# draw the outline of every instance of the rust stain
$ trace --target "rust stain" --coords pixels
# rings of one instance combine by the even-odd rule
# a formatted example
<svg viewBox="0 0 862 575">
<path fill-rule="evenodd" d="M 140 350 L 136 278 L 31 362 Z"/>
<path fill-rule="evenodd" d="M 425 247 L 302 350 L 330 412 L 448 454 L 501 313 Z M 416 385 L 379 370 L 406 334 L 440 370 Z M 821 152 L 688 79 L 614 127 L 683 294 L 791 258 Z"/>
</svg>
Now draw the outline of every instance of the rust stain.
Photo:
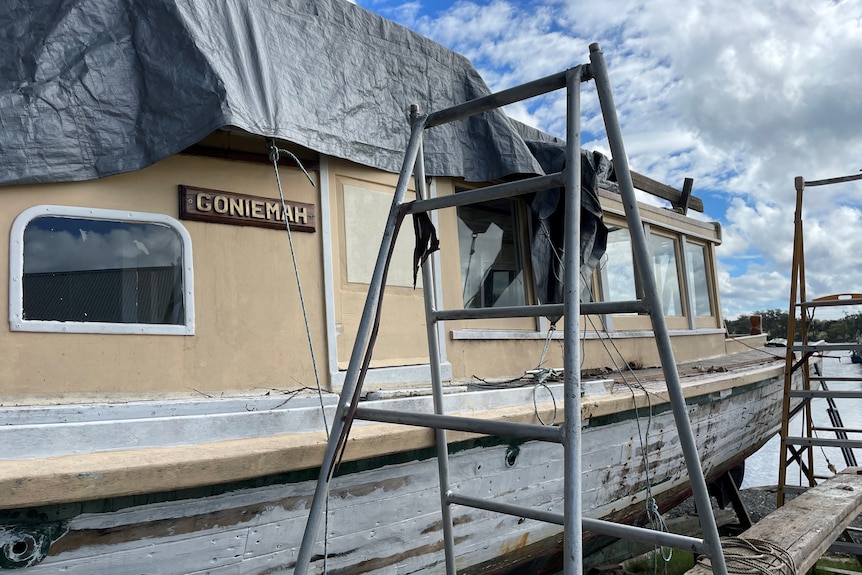
<svg viewBox="0 0 862 575">
<path fill-rule="evenodd" d="M 525 532 L 520 536 L 513 542 L 508 543 L 504 543 L 501 547 L 501 554 L 507 554 L 512 553 L 526 547 L 529 536 L 529 533 Z"/>
</svg>

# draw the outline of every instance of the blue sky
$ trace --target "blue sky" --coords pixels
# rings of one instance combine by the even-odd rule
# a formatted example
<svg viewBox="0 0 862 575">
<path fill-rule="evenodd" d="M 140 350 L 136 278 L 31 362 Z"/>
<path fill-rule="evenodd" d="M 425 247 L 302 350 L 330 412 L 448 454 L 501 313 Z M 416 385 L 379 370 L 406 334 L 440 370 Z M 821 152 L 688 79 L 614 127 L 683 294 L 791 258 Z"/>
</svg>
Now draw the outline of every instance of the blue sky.
<svg viewBox="0 0 862 575">
<path fill-rule="evenodd" d="M 606 58 L 631 168 L 679 188 L 685 177 L 694 177 L 694 193 L 705 201 L 705 218 L 722 223 L 724 243 L 718 250 L 722 309 L 729 319 L 755 310 L 788 309 L 796 175 L 812 180 L 857 173 L 862 167 L 862 0 L 607 0 L 588 2 L 577 0 L 473 0 L 445 1 L 356 0 L 359 5 L 409 27 L 470 58 L 492 90 L 502 89 L 588 61 L 588 44 L 599 41 Z M 862 182 L 809 189 L 805 199 L 806 263 L 809 297 L 862 290 L 862 212 Z M 509 115 L 558 136 L 563 136 L 564 103 L 560 94 L 508 108 Z M 587 89 L 583 104 L 583 141 L 585 147 L 608 152 L 595 99 Z"/>
</svg>

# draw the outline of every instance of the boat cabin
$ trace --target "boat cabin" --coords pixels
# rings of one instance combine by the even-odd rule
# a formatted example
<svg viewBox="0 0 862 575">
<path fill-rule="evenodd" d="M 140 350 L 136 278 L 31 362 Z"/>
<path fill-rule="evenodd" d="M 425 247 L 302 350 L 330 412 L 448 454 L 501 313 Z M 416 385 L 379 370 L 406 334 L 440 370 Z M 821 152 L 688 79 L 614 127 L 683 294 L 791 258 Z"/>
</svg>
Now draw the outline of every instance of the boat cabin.
<svg viewBox="0 0 862 575">
<path fill-rule="evenodd" d="M 487 87 L 467 59 L 394 23 L 341 0 L 296 2 L 280 11 L 256 1 L 240 7 L 169 4 L 143 15 L 117 2 L 104 10 L 82 0 L 64 18 L 77 35 L 54 34 L 22 3 L 11 12 L 19 33 L 3 55 L 3 69 L 15 70 L 1 109 L 6 141 L 0 143 L 1 248 L 10 255 L 0 281 L 9 312 L 2 336 L 7 367 L 0 376 L 0 394 L 15 403 L 122 399 L 132 396 L 254 393 L 317 386 L 337 392 L 343 380 L 406 143 L 410 106 L 426 112 L 488 94 Z M 445 307 L 491 307 L 560 301 L 554 275 L 563 232 L 538 217 L 529 197 L 445 210 L 434 221 L 441 249 L 431 257 L 437 271 L 432 287 L 415 282 L 410 227 L 399 237 L 388 278 L 381 326 L 366 386 L 413 387 L 430 380 L 422 290 L 434 290 Z M 664 207 L 644 206 L 643 214 L 668 323 L 679 361 L 725 353 L 713 249 L 722 240 L 719 226 L 682 213 L 700 201 L 640 176 L 637 185 L 671 200 Z M 424 145 L 431 194 L 439 196 L 546 172 L 559 157 L 563 142 L 494 111 L 428 133 Z M 540 365 L 560 367 L 563 320 L 448 321 L 437 333 L 445 379 L 517 376 Z M 607 158 L 585 152 L 596 171 L 588 188 L 594 199 L 592 269 L 583 272 L 582 297 L 589 300 L 634 299 L 638 291 L 622 208 Z M 601 337 L 610 336 L 630 364 L 657 365 L 654 349 L 637 340 L 652 337 L 648 317 L 625 314 L 586 318 L 584 334 L 584 369 L 610 367 Z M 283 154 L 273 169 L 269 140 L 298 159 Z M 82 13 L 100 14 L 91 28 L 78 21 Z M 116 40 L 104 44 L 100 30 L 115 30 Z M 29 54 L 44 52 L 44 58 L 28 67 Z"/>
<path fill-rule="evenodd" d="M 2 336 L 9 368 L 3 371 L 0 388 L 7 399 L 45 401 L 72 397 L 108 399 L 128 394 L 220 394 L 315 386 L 315 376 L 304 321 L 307 317 L 321 381 L 326 389 L 337 391 L 346 368 L 396 180 L 394 174 L 290 144 L 315 184 L 291 161 L 277 165 L 286 205 L 283 211 L 265 137 L 219 129 L 196 144 L 140 170 L 84 181 L 8 185 L 0 189 L 4 201 L 0 224 L 7 229 L 9 264 L 0 285 L 8 288 L 9 320 Z M 422 290 L 435 289 L 448 308 L 520 305 L 537 302 L 530 252 L 529 205 L 521 198 L 441 211 L 436 223 L 441 249 L 433 257 L 441 272 L 434 286 L 413 285 L 413 234 L 400 234 L 388 279 L 379 338 L 367 383 L 376 387 L 412 386 L 429 380 Z M 716 283 L 714 250 L 721 238 L 719 225 L 684 216 L 667 207 L 642 207 L 669 328 L 680 361 L 725 351 Z M 544 365 L 560 366 L 563 319 L 554 324 L 545 318 L 449 322 L 437 333 L 448 378 L 517 376 L 538 366 L 551 329 Z M 634 300 L 639 288 L 634 279 L 630 242 L 612 181 L 599 189 L 608 248 L 582 290 L 584 300 Z M 609 367 L 600 338 L 611 336 L 629 361 L 646 367 L 658 362 L 637 339 L 651 337 L 648 317 L 624 314 L 585 318 L 585 369 Z M 430 190 L 441 197 L 478 185 L 455 177 L 432 177 Z M 291 225 L 292 247 L 284 225 Z M 304 292 L 300 301 L 297 278 Z"/>
</svg>

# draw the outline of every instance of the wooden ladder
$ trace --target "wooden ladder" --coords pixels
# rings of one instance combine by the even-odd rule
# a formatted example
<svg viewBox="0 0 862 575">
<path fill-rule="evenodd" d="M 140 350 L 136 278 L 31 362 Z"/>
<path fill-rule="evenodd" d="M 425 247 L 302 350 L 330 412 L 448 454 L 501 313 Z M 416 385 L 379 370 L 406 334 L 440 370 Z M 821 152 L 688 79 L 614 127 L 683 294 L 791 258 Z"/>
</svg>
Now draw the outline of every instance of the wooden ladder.
<svg viewBox="0 0 862 575">
<path fill-rule="evenodd" d="M 856 467 L 856 460 L 853 449 L 862 448 L 862 440 L 851 439 L 849 434 L 862 434 L 862 429 L 845 428 L 834 400 L 838 398 L 862 399 L 862 390 L 830 389 L 828 382 L 862 382 L 862 377 L 825 377 L 820 370 L 819 356 L 834 351 L 861 351 L 861 342 L 829 343 L 821 341 L 810 342 L 809 330 L 813 312 L 817 309 L 862 305 L 862 293 L 846 293 L 829 295 L 809 300 L 806 296 L 803 223 L 802 218 L 804 188 L 862 180 L 862 174 L 822 180 L 806 181 L 801 177 L 795 177 L 796 200 L 790 298 L 788 319 L 784 390 L 780 436 L 780 458 L 777 498 L 777 506 L 784 506 L 787 496 L 805 491 L 805 486 L 787 485 L 787 471 L 795 463 L 810 488 L 834 474 L 826 475 L 816 471 L 814 453 L 817 448 L 840 448 L 847 467 Z M 831 426 L 815 426 L 812 410 L 813 399 L 826 398 Z M 848 529 L 843 536 L 847 541 L 833 543 L 832 550 L 862 555 L 862 544 L 855 544 Z M 790 434 L 790 422 L 801 413 L 803 433 L 794 436 Z M 803 389 L 794 389 L 792 385 L 793 374 L 799 370 L 803 373 Z M 819 437 L 818 432 L 834 433 L 835 437 Z"/>
</svg>

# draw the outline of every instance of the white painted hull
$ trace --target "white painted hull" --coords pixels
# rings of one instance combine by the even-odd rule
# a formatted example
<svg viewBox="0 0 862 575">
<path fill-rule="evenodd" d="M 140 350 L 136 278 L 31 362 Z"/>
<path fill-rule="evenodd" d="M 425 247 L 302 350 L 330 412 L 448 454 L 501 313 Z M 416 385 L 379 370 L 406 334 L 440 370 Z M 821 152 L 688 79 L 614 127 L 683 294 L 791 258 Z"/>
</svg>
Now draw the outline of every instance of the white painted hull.
<svg viewBox="0 0 862 575">
<path fill-rule="evenodd" d="M 292 573 L 315 485 L 315 470 L 293 469 L 291 461 L 283 461 L 285 474 L 267 480 L 236 482 L 228 486 L 104 499 L 102 503 L 71 503 L 42 507 L 65 517 L 65 534 L 52 545 L 46 558 L 23 571 L 36 574 L 259 574 Z M 443 559 L 437 467 L 430 448 L 344 463 L 344 474 L 334 479 L 330 496 L 327 534 L 327 573 L 390 573 L 443 572 Z M 738 377 L 728 374 L 705 376 L 687 394 L 692 422 L 707 477 L 724 471 L 757 449 L 778 429 L 783 381 L 773 366 Z M 586 516 L 643 522 L 646 477 L 638 425 L 631 408 L 631 392 L 623 388 L 610 397 L 584 398 L 583 503 Z M 463 438 L 451 447 L 450 482 L 454 492 L 562 511 L 562 447 L 556 444 Z M 453 508 L 459 570 L 506 558 L 550 554 L 561 527 L 457 506 Z M 639 409 L 641 437 L 648 431 L 649 479 L 653 495 L 665 505 L 686 496 L 687 478 L 671 410 L 655 395 L 651 419 L 646 408 Z M 113 441 L 130 441 L 117 430 L 134 430 L 143 450 L 149 434 L 175 436 L 171 424 L 194 433 L 194 415 L 185 420 L 132 418 L 123 425 L 98 420 L 67 424 L 67 436 L 48 449 L 65 449 L 64 442 L 80 444 L 74 433 L 97 433 L 94 429 L 114 425 Z M 311 402 L 267 412 L 262 410 L 224 416 L 249 423 L 236 429 L 221 421 L 226 434 L 261 433 L 253 426 L 309 426 L 320 414 Z M 449 397 L 451 407 L 474 413 L 519 404 L 532 406 L 532 388 L 456 394 Z M 378 407 L 408 404 L 428 410 L 428 397 L 380 401 Z M 21 549 L 20 535 L 6 530 L 4 550 Z M 323 536 L 321 532 L 313 572 L 323 573 Z M 21 426 L 17 433 L 35 440 L 39 426 Z M 563 413 L 559 386 L 554 388 L 559 413 Z M 206 415 L 197 423 L 206 428 L 214 419 Z M 554 408 L 543 401 L 543 420 Z M 179 483 L 166 475 L 165 486 Z"/>
</svg>

